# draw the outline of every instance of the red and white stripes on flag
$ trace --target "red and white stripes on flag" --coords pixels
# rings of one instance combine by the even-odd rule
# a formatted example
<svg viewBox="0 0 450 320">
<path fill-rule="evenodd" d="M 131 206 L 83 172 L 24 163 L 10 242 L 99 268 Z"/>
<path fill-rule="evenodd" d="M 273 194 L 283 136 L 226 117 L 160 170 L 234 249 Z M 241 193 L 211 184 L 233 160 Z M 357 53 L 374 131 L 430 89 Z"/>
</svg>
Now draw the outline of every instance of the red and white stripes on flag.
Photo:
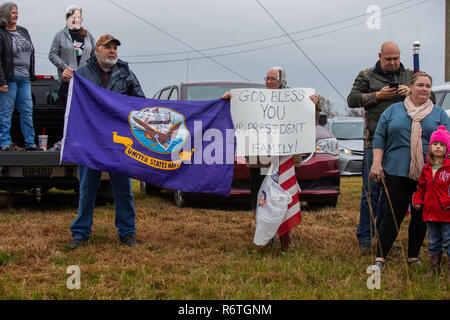
<svg viewBox="0 0 450 320">
<path fill-rule="evenodd" d="M 278 184 L 292 196 L 292 200 L 288 207 L 285 217 L 277 232 L 278 236 L 281 236 L 288 232 L 295 226 L 301 222 L 301 211 L 299 197 L 300 193 L 300 188 L 297 181 L 293 156 L 279 156 L 279 177 Z"/>
</svg>

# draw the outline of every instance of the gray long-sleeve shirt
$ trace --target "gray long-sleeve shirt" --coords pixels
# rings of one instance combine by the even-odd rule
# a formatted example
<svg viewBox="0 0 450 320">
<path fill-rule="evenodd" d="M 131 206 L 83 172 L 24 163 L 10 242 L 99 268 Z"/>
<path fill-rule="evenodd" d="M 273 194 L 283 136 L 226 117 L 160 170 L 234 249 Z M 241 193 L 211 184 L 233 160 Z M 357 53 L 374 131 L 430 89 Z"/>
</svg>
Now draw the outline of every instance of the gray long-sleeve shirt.
<svg viewBox="0 0 450 320">
<path fill-rule="evenodd" d="M 95 40 L 92 35 L 88 31 L 84 43 L 84 49 L 81 57 L 79 65 L 77 59 L 74 47 L 73 41 L 67 28 L 64 28 L 56 33 L 53 40 L 49 53 L 49 60 L 57 67 L 59 79 L 62 79 L 62 73 L 68 66 L 74 70 L 76 70 L 85 65 L 88 60 L 95 55 Z"/>
</svg>

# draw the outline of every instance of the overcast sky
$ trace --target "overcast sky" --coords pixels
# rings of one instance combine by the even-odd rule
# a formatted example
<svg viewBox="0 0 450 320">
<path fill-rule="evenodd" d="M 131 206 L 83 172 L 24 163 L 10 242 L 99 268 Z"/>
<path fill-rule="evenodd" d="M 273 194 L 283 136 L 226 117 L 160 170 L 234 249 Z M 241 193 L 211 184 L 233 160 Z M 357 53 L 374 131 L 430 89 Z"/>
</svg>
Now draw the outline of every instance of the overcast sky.
<svg viewBox="0 0 450 320">
<path fill-rule="evenodd" d="M 421 42 L 420 67 L 432 75 L 435 85 L 444 82 L 445 34 L 445 0 L 318 0 L 314 1 L 294 0 L 259 0 L 262 6 L 255 0 L 167 0 L 163 1 L 141 0 L 80 0 L 76 1 L 56 0 L 22 0 L 17 2 L 19 9 L 19 24 L 29 29 L 36 52 L 36 73 L 57 75 L 56 68 L 48 61 L 48 52 L 55 33 L 65 26 L 65 12 L 68 5 L 77 4 L 83 8 L 83 26 L 93 34 L 96 39 L 102 34 L 111 33 L 123 43 L 118 52 L 121 59 L 129 62 L 144 89 L 145 94 L 150 97 L 160 88 L 170 83 L 182 81 L 223 80 L 240 81 L 246 80 L 262 82 L 268 67 L 279 65 L 286 69 L 289 87 L 306 87 L 315 88 L 317 93 L 331 100 L 337 110 L 345 113 L 346 107 L 342 97 L 346 98 L 359 71 L 375 65 L 381 44 L 388 39 L 400 45 L 401 59 L 405 67 L 413 68 L 412 43 L 417 40 Z M 289 33 L 298 46 L 294 45 L 285 32 Z M 193 49 L 200 51 L 215 61 L 204 57 Z M 380 20 L 376 20 L 378 8 Z"/>
</svg>

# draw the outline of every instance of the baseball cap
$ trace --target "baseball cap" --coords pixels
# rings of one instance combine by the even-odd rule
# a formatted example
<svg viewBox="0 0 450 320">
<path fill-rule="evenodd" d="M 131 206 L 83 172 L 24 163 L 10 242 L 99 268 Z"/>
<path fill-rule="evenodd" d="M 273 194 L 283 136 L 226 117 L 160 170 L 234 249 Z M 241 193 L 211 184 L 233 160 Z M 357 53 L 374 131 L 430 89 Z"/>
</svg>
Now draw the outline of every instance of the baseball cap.
<svg viewBox="0 0 450 320">
<path fill-rule="evenodd" d="M 96 47 L 97 47 L 101 46 L 106 45 L 110 42 L 113 41 L 119 46 L 121 45 L 120 41 L 111 35 L 107 34 L 106 35 L 102 35 L 97 41 L 96 43 Z"/>
</svg>

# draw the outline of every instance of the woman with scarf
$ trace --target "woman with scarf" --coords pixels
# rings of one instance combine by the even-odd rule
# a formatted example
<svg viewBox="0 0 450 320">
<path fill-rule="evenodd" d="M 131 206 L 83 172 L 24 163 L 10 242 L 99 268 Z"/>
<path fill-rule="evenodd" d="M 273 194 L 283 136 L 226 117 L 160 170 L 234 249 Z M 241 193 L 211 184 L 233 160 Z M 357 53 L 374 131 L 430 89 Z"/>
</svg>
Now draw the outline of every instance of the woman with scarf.
<svg viewBox="0 0 450 320">
<path fill-rule="evenodd" d="M 416 190 L 421 171 L 424 165 L 431 135 L 440 125 L 444 125 L 449 131 L 450 127 L 450 119 L 442 108 L 434 105 L 430 99 L 432 79 L 426 72 L 418 72 L 411 78 L 411 94 L 402 102 L 393 104 L 382 113 L 373 139 L 373 163 L 370 173 L 370 177 L 378 182 L 385 180 L 388 195 L 390 199 L 387 204 L 384 218 L 381 224 L 378 236 L 378 248 L 375 263 L 381 270 L 385 264 L 385 259 L 397 236 L 400 225 L 408 210 L 413 194 Z M 416 211 L 412 205 L 410 209 L 411 217 L 408 232 L 408 264 L 413 265 L 420 265 L 419 254 L 426 232 L 426 226 L 422 219 L 422 211 Z"/>
</svg>

